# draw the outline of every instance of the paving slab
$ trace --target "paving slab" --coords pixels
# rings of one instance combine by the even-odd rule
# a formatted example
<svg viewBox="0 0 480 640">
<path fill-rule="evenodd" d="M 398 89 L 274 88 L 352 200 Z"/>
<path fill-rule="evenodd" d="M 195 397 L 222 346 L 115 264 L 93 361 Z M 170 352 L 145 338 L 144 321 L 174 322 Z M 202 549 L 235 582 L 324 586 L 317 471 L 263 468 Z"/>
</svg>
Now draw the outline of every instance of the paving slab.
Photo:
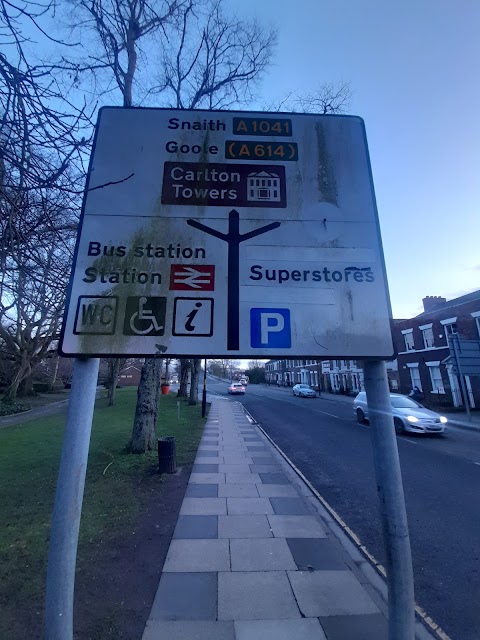
<svg viewBox="0 0 480 640">
<path fill-rule="evenodd" d="M 288 574 L 298 605 L 303 615 L 307 617 L 314 617 L 347 615 L 380 613 L 378 608 L 362 586 L 350 571 L 323 571 L 307 572 L 295 571 Z"/>
<path fill-rule="evenodd" d="M 189 484 L 225 484 L 225 473 L 214 473 L 210 474 L 202 473 L 197 474 L 193 473 L 190 475 Z"/>
<path fill-rule="evenodd" d="M 262 483 L 264 484 L 289 485 L 290 483 L 289 478 L 283 473 L 279 473 L 274 472 L 270 473 L 260 473 L 259 475 Z"/>
<path fill-rule="evenodd" d="M 267 452 L 267 450 L 265 446 L 248 446 L 247 449 L 248 451 L 253 453 L 254 452 L 258 453 Z"/>
<path fill-rule="evenodd" d="M 266 515 L 228 515 L 226 516 L 218 516 L 218 536 L 220 539 L 225 538 L 235 539 L 236 538 L 263 538 L 274 537 Z"/>
<path fill-rule="evenodd" d="M 327 536 L 325 531 L 315 517 L 302 515 L 295 516 L 267 515 L 274 537 L 293 538 L 326 538 Z"/>
<path fill-rule="evenodd" d="M 287 577 L 286 573 L 282 571 L 272 571 L 268 572 L 244 572 L 218 573 L 218 620 L 244 620 L 261 619 L 300 618 L 300 613 Z"/>
<path fill-rule="evenodd" d="M 252 497 L 253 498 L 233 497 L 229 497 L 227 500 L 227 509 L 229 515 L 243 515 L 266 514 L 273 514 L 273 509 L 268 498 Z"/>
<path fill-rule="evenodd" d="M 353 638 L 356 640 L 388 640 L 388 623 L 384 616 L 380 614 L 370 614 L 368 615 L 358 615 L 338 616 L 322 617 L 319 621 L 326 635 L 327 640 L 343 640 L 347 638 Z"/>
<path fill-rule="evenodd" d="M 276 515 L 311 515 L 311 511 L 308 510 L 303 500 L 299 498 L 281 497 L 270 497 L 270 502 Z"/>
<path fill-rule="evenodd" d="M 198 453 L 195 460 L 195 464 L 217 464 L 215 465 L 223 464 L 223 457 L 212 456 L 204 455 L 198 455 Z"/>
<path fill-rule="evenodd" d="M 180 515 L 227 515 L 227 507 L 226 498 L 218 497 L 207 498 L 185 497 L 180 510 Z"/>
<path fill-rule="evenodd" d="M 230 621 L 149 621 L 142 637 L 142 640 L 235 640 L 234 622 Z"/>
<path fill-rule="evenodd" d="M 217 458 L 221 458 L 224 456 L 217 451 L 210 452 L 206 452 L 202 449 L 198 449 L 197 452 L 196 456 L 196 460 L 200 458 L 210 458 L 214 457 Z"/>
<path fill-rule="evenodd" d="M 347 568 L 345 561 L 341 552 L 333 542 L 329 539 L 309 538 L 290 538 L 286 540 L 297 566 L 299 570 L 346 570 Z"/>
<path fill-rule="evenodd" d="M 219 466 L 219 472 L 240 473 L 251 473 L 250 465 L 246 464 L 229 464 L 225 463 Z"/>
<path fill-rule="evenodd" d="M 149 620 L 217 620 L 217 573 L 162 573 L 158 589 L 153 604 Z"/>
<path fill-rule="evenodd" d="M 223 456 L 224 464 L 245 464 L 247 465 L 252 464 L 252 458 L 245 453 L 240 454 L 226 454 Z"/>
<path fill-rule="evenodd" d="M 268 465 L 258 464 L 253 464 L 249 465 L 250 471 L 253 473 L 272 473 L 281 472 L 281 467 L 277 464 L 273 463 Z"/>
<path fill-rule="evenodd" d="M 264 464 L 274 464 L 276 461 L 274 457 L 272 456 L 262 456 L 252 455 L 253 464 L 263 465 Z"/>
<path fill-rule="evenodd" d="M 217 516 L 186 516 L 180 515 L 177 522 L 173 537 L 175 539 L 218 539 L 218 521 Z"/>
<path fill-rule="evenodd" d="M 261 482 L 259 474 L 250 473 L 228 473 L 228 471 L 225 475 L 225 482 L 228 484 L 260 484 Z"/>
<path fill-rule="evenodd" d="M 257 486 L 258 492 L 261 497 L 298 497 L 298 494 L 292 485 L 266 485 L 262 484 Z"/>
<path fill-rule="evenodd" d="M 228 540 L 189 540 L 175 539 L 171 542 L 163 569 L 163 573 L 170 572 L 208 572 L 229 571 L 230 567 L 229 544 Z"/>
<path fill-rule="evenodd" d="M 218 492 L 219 484 L 189 484 L 186 490 L 185 497 L 200 498 L 205 498 L 218 497 Z"/>
<path fill-rule="evenodd" d="M 268 538 L 266 539 L 238 539 L 230 541 L 231 567 L 232 571 L 267 571 L 290 570 L 296 570 L 296 565 L 285 539 Z"/>
<path fill-rule="evenodd" d="M 203 463 L 197 463 L 193 465 L 192 469 L 192 473 L 218 473 L 219 471 L 219 465 L 217 464 Z"/>
<path fill-rule="evenodd" d="M 227 484 L 223 485 L 218 485 L 218 497 L 225 497 L 229 498 L 233 497 L 242 498 L 255 498 L 259 497 L 258 490 L 258 485 L 252 484 Z"/>
<path fill-rule="evenodd" d="M 310 618 L 309 619 L 291 620 L 286 619 L 278 620 L 258 620 L 238 621 L 234 623 L 236 640 L 327 640 L 327 639 L 317 618 Z M 344 636 L 341 640 L 358 640 L 356 636 Z"/>
</svg>

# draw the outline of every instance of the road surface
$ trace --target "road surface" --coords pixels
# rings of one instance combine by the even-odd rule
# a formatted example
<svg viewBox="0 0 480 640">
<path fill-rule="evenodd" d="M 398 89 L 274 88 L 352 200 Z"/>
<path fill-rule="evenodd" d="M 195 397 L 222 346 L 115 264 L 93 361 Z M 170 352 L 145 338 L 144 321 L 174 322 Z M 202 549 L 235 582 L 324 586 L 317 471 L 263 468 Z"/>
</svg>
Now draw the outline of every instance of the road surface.
<svg viewBox="0 0 480 640">
<path fill-rule="evenodd" d="M 397 438 L 403 474 L 414 565 L 416 601 L 453 640 L 480 640 L 480 434 L 452 427 L 444 437 L 401 436 Z M 359 425 L 354 419 L 351 402 L 319 398 L 311 399 L 293 397 L 291 389 L 250 385 L 245 396 L 235 396 L 246 408 L 354 532 L 368 549 L 381 563 L 385 563 L 381 534 L 369 425 Z M 228 384 L 209 377 L 208 390 L 226 396 Z"/>
</svg>

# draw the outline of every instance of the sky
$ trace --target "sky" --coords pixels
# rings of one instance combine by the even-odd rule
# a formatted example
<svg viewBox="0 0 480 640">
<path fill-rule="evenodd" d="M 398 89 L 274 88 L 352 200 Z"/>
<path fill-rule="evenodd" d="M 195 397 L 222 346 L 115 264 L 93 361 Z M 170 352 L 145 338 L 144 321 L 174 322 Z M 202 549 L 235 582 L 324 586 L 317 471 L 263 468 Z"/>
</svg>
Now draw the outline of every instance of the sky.
<svg viewBox="0 0 480 640">
<path fill-rule="evenodd" d="M 480 58 L 480 3 L 476 0 L 463 0 L 456 4 L 443 0 L 405 0 L 395 3 L 377 0 L 243 0 L 227 0 L 240 18 L 256 17 L 264 23 L 276 25 L 280 41 L 273 65 L 259 89 L 258 108 L 270 100 L 280 100 L 292 91 L 309 93 L 324 82 L 349 82 L 354 93 L 348 113 L 359 115 L 365 120 L 373 173 L 394 318 L 409 318 L 423 311 L 422 298 L 428 295 L 440 295 L 450 299 L 480 288 L 480 182 L 479 178 L 480 120 L 480 89 L 478 65 Z"/>
</svg>

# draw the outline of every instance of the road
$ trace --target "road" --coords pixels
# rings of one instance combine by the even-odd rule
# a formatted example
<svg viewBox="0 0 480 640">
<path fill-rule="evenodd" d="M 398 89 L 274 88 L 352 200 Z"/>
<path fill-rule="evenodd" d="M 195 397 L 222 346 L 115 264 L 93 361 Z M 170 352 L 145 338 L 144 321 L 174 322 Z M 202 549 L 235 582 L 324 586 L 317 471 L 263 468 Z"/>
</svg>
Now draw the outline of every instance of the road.
<svg viewBox="0 0 480 640">
<path fill-rule="evenodd" d="M 414 565 L 416 601 L 453 640 L 480 640 L 480 434 L 450 427 L 447 435 L 440 437 L 402 436 L 397 439 L 402 467 Z M 357 535 L 370 552 L 384 565 L 385 561 L 382 542 L 369 427 L 354 421 L 351 403 L 320 398 L 308 399 L 294 397 L 289 389 L 250 385 L 245 396 L 236 396 L 271 437 Z M 211 392 L 227 395 L 227 383 L 210 378 L 207 385 Z"/>
</svg>

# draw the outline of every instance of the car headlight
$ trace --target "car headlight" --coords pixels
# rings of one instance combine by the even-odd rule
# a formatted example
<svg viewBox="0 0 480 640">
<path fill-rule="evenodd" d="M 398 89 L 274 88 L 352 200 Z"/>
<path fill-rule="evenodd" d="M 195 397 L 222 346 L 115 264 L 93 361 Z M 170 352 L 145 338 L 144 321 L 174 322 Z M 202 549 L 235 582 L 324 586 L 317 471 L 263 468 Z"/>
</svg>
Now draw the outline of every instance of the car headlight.
<svg viewBox="0 0 480 640">
<path fill-rule="evenodd" d="M 407 416 L 407 420 L 412 423 L 415 423 L 419 421 L 419 419 L 417 417 L 413 416 Z"/>
<path fill-rule="evenodd" d="M 442 416 L 440 416 L 440 422 L 444 424 L 448 422 L 448 419 L 446 417 Z"/>
</svg>

